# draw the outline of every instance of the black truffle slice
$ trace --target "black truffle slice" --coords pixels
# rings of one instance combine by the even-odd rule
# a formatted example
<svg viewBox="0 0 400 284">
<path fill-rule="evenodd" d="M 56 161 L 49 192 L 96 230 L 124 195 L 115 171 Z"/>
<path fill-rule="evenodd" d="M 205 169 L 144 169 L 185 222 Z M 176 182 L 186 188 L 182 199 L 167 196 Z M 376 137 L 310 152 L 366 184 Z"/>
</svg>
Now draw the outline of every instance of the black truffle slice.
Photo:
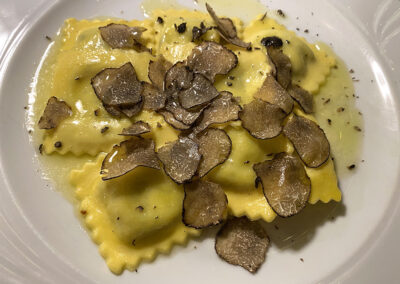
<svg viewBox="0 0 400 284">
<path fill-rule="evenodd" d="M 220 224 L 223 220 L 226 210 L 228 202 L 227 198 L 221 186 L 217 184 L 207 181 L 197 180 L 184 185 L 185 195 L 183 202 L 182 222 L 187 226 L 200 229 Z"/>
<path fill-rule="evenodd" d="M 108 113 L 114 116 L 119 117 L 123 114 L 122 113 L 121 110 L 117 107 L 112 106 L 108 106 L 104 104 L 103 105 L 103 106 Z"/>
<path fill-rule="evenodd" d="M 194 26 L 192 29 L 192 42 L 194 42 L 201 38 L 207 31 L 211 29 L 211 27 L 206 27 L 202 21 L 199 27 Z"/>
<path fill-rule="evenodd" d="M 255 273 L 265 260 L 266 252 L 270 242 L 267 233 L 259 223 L 255 221 L 253 222 L 245 217 L 234 218 L 227 221 L 217 234 L 215 244 L 215 249 L 217 253 L 222 259 L 231 264 L 240 266 L 252 273 Z"/>
<path fill-rule="evenodd" d="M 130 126 L 126 128 L 123 129 L 121 134 L 119 135 L 128 136 L 137 136 L 142 134 L 147 133 L 151 131 L 151 128 L 149 124 L 145 122 L 141 121 L 137 121 Z"/>
<path fill-rule="evenodd" d="M 136 115 L 139 114 L 142 109 L 143 105 L 143 101 L 140 102 L 130 107 L 123 107 L 119 108 L 120 111 L 128 117 L 131 118 Z"/>
<path fill-rule="evenodd" d="M 212 124 L 217 124 L 224 123 L 230 121 L 239 120 L 239 112 L 241 108 L 236 98 L 235 99 L 230 92 L 224 91 L 221 92 L 219 97 L 214 100 L 203 112 L 202 116 L 199 120 L 196 127 L 194 128 L 194 132 L 198 133 L 202 131 Z"/>
<path fill-rule="evenodd" d="M 174 115 L 175 119 L 187 125 L 192 125 L 197 119 L 201 114 L 204 109 L 207 105 L 201 106 L 191 109 L 187 109 L 183 108 L 179 102 L 178 95 L 177 93 L 173 93 L 168 97 L 165 109 L 170 112 Z"/>
<path fill-rule="evenodd" d="M 172 63 L 166 60 L 163 55 L 160 55 L 156 61 L 150 61 L 149 63 L 148 72 L 148 76 L 150 80 L 160 91 L 164 91 L 164 80 L 166 72 L 172 67 Z"/>
<path fill-rule="evenodd" d="M 254 94 L 254 97 L 262 100 L 271 104 L 279 106 L 285 113 L 289 114 L 293 107 L 293 100 L 287 92 L 276 80 L 271 74 L 268 74 L 260 89 Z"/>
<path fill-rule="evenodd" d="M 179 184 L 181 184 L 190 181 L 195 174 L 198 168 L 200 162 L 201 156 L 198 150 L 199 150 L 198 144 L 194 142 L 194 141 L 187 137 L 182 137 L 175 141 L 168 143 L 164 146 L 159 149 L 157 154 L 164 166 L 164 170 L 167 175 L 174 181 Z"/>
<path fill-rule="evenodd" d="M 287 56 L 279 49 L 277 49 L 271 46 L 271 47 L 267 48 L 268 54 L 270 58 L 275 66 L 276 70 L 276 77 L 279 84 L 285 89 L 289 86 L 292 80 L 291 71 L 291 62 L 288 56 Z"/>
<path fill-rule="evenodd" d="M 49 98 L 49 99 L 42 115 L 39 120 L 38 125 L 39 129 L 51 129 L 56 128 L 59 124 L 61 122 L 67 118 L 72 115 L 72 111 L 68 104 L 64 101 L 59 100 L 57 97 L 54 96 Z"/>
<path fill-rule="evenodd" d="M 141 43 L 142 39 L 141 40 L 142 33 L 146 31 L 147 29 L 143 27 L 130 27 L 126 25 L 122 24 L 116 24 L 112 23 L 103 27 L 99 27 L 100 33 L 103 40 L 109 45 L 113 48 L 119 48 L 134 49 L 140 52 L 143 51 L 150 51 L 146 46 Z"/>
<path fill-rule="evenodd" d="M 178 95 L 179 96 L 179 100 L 182 106 L 186 109 L 190 109 L 194 107 L 202 105 L 209 102 L 218 96 L 219 94 L 215 87 L 213 85 L 207 78 L 200 74 L 195 74 L 192 83 L 191 87 L 185 90 L 180 91 Z"/>
<path fill-rule="evenodd" d="M 129 107 L 139 103 L 142 99 L 141 95 L 143 88 L 141 83 L 137 78 L 135 70 L 131 63 L 129 62 L 118 68 L 108 68 L 101 71 L 91 79 L 91 83 L 97 97 L 102 101 L 104 105 L 120 107 Z"/>
<path fill-rule="evenodd" d="M 187 125 L 180 121 L 176 119 L 172 113 L 166 110 L 159 110 L 158 113 L 162 115 L 165 121 L 174 128 L 178 130 L 186 130 L 190 128 L 192 126 L 188 125 Z"/>
<path fill-rule="evenodd" d="M 114 146 L 110 153 L 107 154 L 102 164 L 101 172 L 103 181 L 119 177 L 131 171 L 140 166 L 142 166 L 156 169 L 160 169 L 159 161 L 157 158 L 154 148 L 155 148 L 154 141 L 150 139 L 146 139 L 135 136 L 129 140 L 123 141 L 118 145 Z"/>
<path fill-rule="evenodd" d="M 289 94 L 300 106 L 303 110 L 304 112 L 308 114 L 313 113 L 313 97 L 310 93 L 299 86 L 297 85 L 290 85 L 287 90 Z"/>
<path fill-rule="evenodd" d="M 242 122 L 242 127 L 246 129 L 253 137 L 260 139 L 269 139 L 278 136 L 282 132 L 283 126 L 283 119 L 287 116 L 280 107 L 270 104 L 259 99 L 254 99 L 251 103 L 244 105 L 243 110 L 239 112 L 239 116 Z"/>
<path fill-rule="evenodd" d="M 218 17 L 212 7 L 207 3 L 206 4 L 206 8 L 208 12 L 217 25 L 217 29 L 221 36 L 228 42 L 235 45 L 240 47 L 247 48 L 251 46 L 251 44 L 249 43 L 244 42 L 238 38 L 236 29 L 231 19 L 227 18 L 218 18 Z"/>
<path fill-rule="evenodd" d="M 330 146 L 323 130 L 314 122 L 306 118 L 294 115 L 285 125 L 283 131 L 286 136 L 293 144 L 302 161 L 309 167 L 315 168 L 321 165 L 329 158 L 330 152 Z"/>
<path fill-rule="evenodd" d="M 143 90 L 142 94 L 143 102 L 143 109 L 156 111 L 163 108 L 164 107 L 166 102 L 167 96 L 164 92 L 159 90 L 158 88 L 153 85 L 146 82 L 144 82 L 143 85 Z"/>
<path fill-rule="evenodd" d="M 217 166 L 225 162 L 228 158 L 231 152 L 232 147 L 232 143 L 230 138 L 224 130 L 211 128 L 207 129 L 199 134 L 196 141 L 199 146 L 199 152 L 202 156 L 202 158 L 198 170 L 198 174 L 200 178 L 206 175 L 210 171 Z"/>
<path fill-rule="evenodd" d="M 214 82 L 215 76 L 219 74 L 225 75 L 238 65 L 238 58 L 232 51 L 221 45 L 217 43 L 213 42 L 204 42 L 198 46 L 193 49 L 191 54 L 187 57 L 187 64 L 195 73 L 199 73 L 203 75 L 212 82 Z"/>
<path fill-rule="evenodd" d="M 188 66 L 186 66 L 184 62 L 177 62 L 166 72 L 164 82 L 164 89 L 170 91 L 170 92 L 177 91 L 184 89 L 187 89 L 191 87 L 194 76 L 193 72 L 191 71 L 190 70 Z"/>
<path fill-rule="evenodd" d="M 273 210 L 281 217 L 288 217 L 299 213 L 307 204 L 311 190 L 311 182 L 300 159 L 296 156 L 285 153 L 279 153 L 271 160 L 262 162 L 254 165 L 253 168 L 257 175 L 261 180 L 265 197 Z"/>
</svg>

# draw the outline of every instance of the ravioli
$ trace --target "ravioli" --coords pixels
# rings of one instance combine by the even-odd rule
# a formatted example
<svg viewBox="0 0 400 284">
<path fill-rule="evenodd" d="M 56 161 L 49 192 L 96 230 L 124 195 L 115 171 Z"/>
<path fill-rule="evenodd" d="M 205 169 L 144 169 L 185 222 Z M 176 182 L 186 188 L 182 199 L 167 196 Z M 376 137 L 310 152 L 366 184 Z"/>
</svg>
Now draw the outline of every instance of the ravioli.
<svg viewBox="0 0 400 284">
<path fill-rule="evenodd" d="M 102 181 L 100 174 L 101 165 L 106 153 L 114 146 L 126 139 L 119 133 L 134 122 L 143 121 L 150 125 L 151 131 L 141 136 L 154 139 L 156 151 L 167 143 L 178 139 L 180 132 L 166 123 L 162 115 L 146 109 L 133 118 L 117 117 L 107 112 L 94 93 L 90 80 L 103 69 L 120 67 L 127 62 L 131 62 L 140 81 L 151 83 L 148 77 L 149 61 L 155 61 L 160 55 L 173 64 L 186 59 L 201 41 L 207 41 L 224 42 L 215 28 L 208 30 L 199 41 L 193 41 L 192 27 L 200 27 L 202 22 L 206 27 L 214 26 L 213 21 L 209 15 L 198 11 L 172 10 L 155 10 L 150 18 L 142 21 L 106 20 L 66 20 L 39 74 L 34 113 L 42 113 L 48 99 L 54 95 L 72 107 L 72 115 L 61 122 L 57 128 L 39 133 L 46 155 L 73 155 L 81 158 L 83 166 L 71 170 L 70 182 L 74 187 L 80 210 L 94 242 L 99 245 L 100 253 L 113 273 L 120 274 L 124 269 L 135 270 L 142 261 L 152 261 L 159 253 L 168 253 L 175 244 L 184 245 L 189 238 L 200 235 L 201 231 L 187 227 L 182 222 L 183 186 L 175 183 L 161 170 L 140 167 L 117 179 Z M 331 69 L 335 64 L 335 58 L 314 45 L 310 44 L 272 19 L 259 16 L 246 27 L 239 19 L 232 19 L 240 39 L 252 43 L 252 49 L 245 49 L 229 44 L 224 44 L 238 56 L 238 66 L 226 75 L 216 75 L 214 86 L 220 92 L 229 90 L 242 106 L 249 103 L 272 69 L 261 41 L 264 37 L 277 36 L 283 40 L 283 52 L 290 58 L 292 65 L 292 81 L 314 95 L 318 94 L 320 88 L 329 78 Z M 221 185 L 228 199 L 228 214 L 237 217 L 246 216 L 250 219 L 272 222 L 277 216 L 266 200 L 261 185 L 257 186 L 253 165 L 268 159 L 280 152 L 295 153 L 294 147 L 283 134 L 271 139 L 261 140 L 252 137 L 241 125 L 240 120 L 212 126 L 225 130 L 232 142 L 232 150 L 228 159 L 222 164 L 217 166 L 206 175 L 205 179 Z M 340 201 L 341 197 L 333 162 L 330 158 L 320 168 L 305 168 L 311 182 L 310 205 L 319 202 Z M 112 23 L 144 27 L 142 41 L 152 52 L 139 52 L 133 49 L 113 49 L 103 41 L 98 28 Z M 313 116 L 304 114 L 299 107 L 295 106 L 293 113 L 314 120 Z M 186 22 L 186 32 L 180 33 L 176 27 Z M 88 155 L 95 157 L 95 162 L 85 163 Z M 56 147 L 57 142 L 62 142 L 62 147 Z"/>
<path fill-rule="evenodd" d="M 70 175 L 70 181 L 76 188 L 76 195 L 81 203 L 79 209 L 84 218 L 85 223 L 91 232 L 91 237 L 95 243 L 99 245 L 100 254 L 104 257 L 110 270 L 119 275 L 124 269 L 135 270 L 142 261 L 152 261 L 158 253 L 168 253 L 175 244 L 185 244 L 189 236 L 198 236 L 201 231 L 184 226 L 181 220 L 181 209 L 184 196 L 183 189 L 173 182 L 160 171 L 147 168 L 140 168 L 117 180 L 102 181 L 99 173 L 104 155 L 98 157 L 95 163 L 87 163 L 81 170 L 73 170 Z"/>
</svg>

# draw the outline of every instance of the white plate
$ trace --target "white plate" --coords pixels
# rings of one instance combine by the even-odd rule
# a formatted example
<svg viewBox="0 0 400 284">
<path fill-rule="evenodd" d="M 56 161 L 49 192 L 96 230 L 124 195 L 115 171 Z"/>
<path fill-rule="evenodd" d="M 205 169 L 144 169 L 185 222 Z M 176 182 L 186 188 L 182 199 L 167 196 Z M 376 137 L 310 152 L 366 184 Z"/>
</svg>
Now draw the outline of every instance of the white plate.
<svg viewBox="0 0 400 284">
<path fill-rule="evenodd" d="M 142 18 L 139 1 L 128 0 L 42 1 L 1 1 L 0 3 L 0 44 L 9 35 L 0 59 L 0 277 L 2 283 L 117 283 L 156 283 L 218 283 L 314 283 L 319 282 L 374 283 L 378 282 L 395 283 L 400 280 L 400 250 L 397 241 L 400 237 L 399 186 L 398 181 L 400 144 L 398 103 L 399 77 L 400 57 L 398 51 L 400 44 L 400 5 L 398 1 L 366 1 L 358 0 L 326 1 L 304 0 L 299 5 L 292 1 L 262 1 L 272 8 L 282 8 L 288 16 L 284 23 L 291 29 L 311 30 L 306 36 L 311 41 L 318 39 L 313 35 L 319 32 L 319 39 L 332 44 L 334 49 L 356 73 L 360 81 L 356 85 L 359 107 L 365 115 L 365 133 L 362 158 L 366 160 L 352 177 L 340 180 L 343 191 L 343 205 L 334 204 L 310 206 L 302 215 L 288 220 L 291 230 L 296 231 L 296 241 L 288 247 L 285 242 L 276 242 L 268 252 L 267 261 L 255 276 L 238 267 L 231 266 L 218 259 L 213 248 L 213 238 L 209 236 L 190 242 L 187 248 L 175 248 L 170 256 L 161 256 L 153 263 L 140 265 L 138 273 L 127 272 L 118 277 L 109 272 L 103 260 L 73 214 L 72 206 L 39 177 L 34 156 L 34 149 L 28 138 L 23 107 L 27 105 L 31 79 L 48 44 L 43 36 L 54 35 L 66 17 L 89 18 L 99 16 Z M 334 222 L 328 217 L 335 216 Z M 188 6 L 195 7 L 191 1 Z"/>
</svg>

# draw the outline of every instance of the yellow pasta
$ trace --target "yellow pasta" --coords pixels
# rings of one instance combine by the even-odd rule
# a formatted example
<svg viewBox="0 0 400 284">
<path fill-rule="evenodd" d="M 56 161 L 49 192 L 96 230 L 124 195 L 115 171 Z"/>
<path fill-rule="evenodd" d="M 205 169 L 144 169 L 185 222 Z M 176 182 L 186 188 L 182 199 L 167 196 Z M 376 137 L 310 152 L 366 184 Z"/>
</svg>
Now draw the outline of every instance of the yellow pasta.
<svg viewBox="0 0 400 284">
<path fill-rule="evenodd" d="M 182 186 L 178 186 L 165 175 L 161 171 L 142 167 L 129 174 L 114 180 L 102 181 L 99 174 L 104 155 L 100 155 L 95 163 L 87 163 L 81 170 L 73 170 L 70 175 L 70 181 L 76 188 L 76 196 L 80 201 L 80 212 L 84 215 L 85 223 L 90 231 L 91 238 L 99 247 L 100 252 L 112 272 L 119 274 L 125 269 L 134 270 L 143 261 L 152 261 L 158 253 L 168 253 L 175 244 L 185 244 L 189 236 L 199 236 L 200 231 L 184 226 L 181 220 L 181 210 L 183 199 L 183 193 Z"/>
</svg>

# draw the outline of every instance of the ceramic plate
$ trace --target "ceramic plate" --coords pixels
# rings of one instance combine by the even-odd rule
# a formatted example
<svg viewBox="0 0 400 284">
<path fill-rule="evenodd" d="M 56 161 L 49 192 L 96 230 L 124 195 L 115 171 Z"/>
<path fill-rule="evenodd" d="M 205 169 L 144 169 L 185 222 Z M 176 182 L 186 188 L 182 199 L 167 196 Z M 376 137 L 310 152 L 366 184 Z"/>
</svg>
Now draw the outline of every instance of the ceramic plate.
<svg viewBox="0 0 400 284">
<path fill-rule="evenodd" d="M 353 175 L 341 178 L 340 183 L 343 193 L 343 203 L 310 205 L 305 212 L 284 222 L 281 231 L 273 233 L 275 239 L 284 234 L 292 238 L 274 242 L 268 253 L 266 262 L 255 276 L 244 270 L 221 261 L 214 252 L 212 236 L 205 235 L 201 239 L 190 242 L 186 248 L 176 247 L 170 256 L 159 256 L 154 262 L 142 264 L 137 272 L 126 272 L 119 277 L 110 273 L 99 253 L 74 215 L 73 207 L 41 177 L 35 156 L 35 147 L 30 143 L 25 124 L 25 109 L 33 76 L 48 45 L 45 35 L 54 36 L 65 19 L 72 16 L 80 19 L 104 16 L 142 19 L 143 15 L 139 1 L 131 0 L 12 1 L 0 0 L 0 42 L 4 45 L 0 59 L 0 278 L 2 283 L 148 283 L 264 283 L 328 283 L 332 282 L 355 283 L 397 283 L 400 278 L 400 250 L 397 242 L 400 237 L 399 186 L 399 79 L 400 57 L 398 51 L 400 44 L 400 2 L 392 0 L 292 1 L 261 1 L 272 9 L 283 9 L 287 15 L 283 23 L 291 29 L 299 28 L 301 34 L 311 41 L 321 40 L 331 44 L 336 53 L 355 71 L 359 82 L 355 82 L 358 106 L 364 114 L 365 130 L 361 158 L 365 160 Z M 246 17 L 246 0 L 232 2 L 240 16 Z M 190 8 L 204 9 L 194 2 L 181 0 Z M 310 30 L 307 34 L 301 33 L 305 29 Z"/>
</svg>

